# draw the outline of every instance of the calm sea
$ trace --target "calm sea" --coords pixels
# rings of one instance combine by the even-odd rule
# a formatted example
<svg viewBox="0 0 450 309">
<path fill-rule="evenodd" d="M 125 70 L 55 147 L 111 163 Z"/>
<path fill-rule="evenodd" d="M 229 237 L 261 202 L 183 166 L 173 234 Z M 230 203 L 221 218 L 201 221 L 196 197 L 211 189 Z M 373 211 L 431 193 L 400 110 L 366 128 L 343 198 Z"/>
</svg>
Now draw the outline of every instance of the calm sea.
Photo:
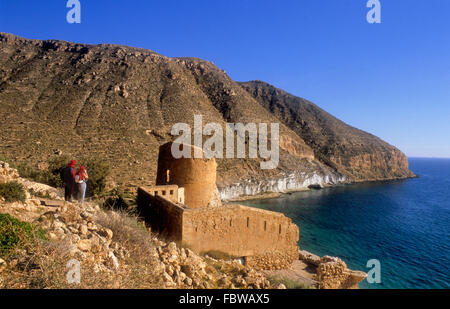
<svg viewBox="0 0 450 309">
<path fill-rule="evenodd" d="M 366 279 L 360 284 L 360 288 L 450 288 L 450 159 L 425 159 L 415 158 L 410 160 L 410 168 L 419 178 L 400 181 L 339 186 L 316 191 L 300 192 L 274 199 L 242 202 L 246 205 L 281 212 L 291 218 L 300 228 L 299 247 L 321 256 L 328 255 L 341 257 L 351 269 L 369 271 L 366 265 L 369 259 L 378 259 L 381 264 L 381 284 L 369 284 Z"/>
</svg>

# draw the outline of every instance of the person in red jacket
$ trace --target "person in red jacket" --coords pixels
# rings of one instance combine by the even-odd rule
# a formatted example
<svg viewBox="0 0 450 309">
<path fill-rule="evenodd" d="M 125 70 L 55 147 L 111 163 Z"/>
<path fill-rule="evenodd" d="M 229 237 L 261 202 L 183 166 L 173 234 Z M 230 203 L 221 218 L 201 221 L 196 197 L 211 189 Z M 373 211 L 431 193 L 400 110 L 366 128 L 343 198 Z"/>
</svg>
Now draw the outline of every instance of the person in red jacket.
<svg viewBox="0 0 450 309">
<path fill-rule="evenodd" d="M 76 175 L 75 177 L 75 181 L 78 187 L 77 186 L 78 192 L 78 200 L 81 205 L 84 203 L 85 196 L 87 184 L 88 176 L 87 172 L 84 166 L 81 166 L 79 171 Z"/>
</svg>

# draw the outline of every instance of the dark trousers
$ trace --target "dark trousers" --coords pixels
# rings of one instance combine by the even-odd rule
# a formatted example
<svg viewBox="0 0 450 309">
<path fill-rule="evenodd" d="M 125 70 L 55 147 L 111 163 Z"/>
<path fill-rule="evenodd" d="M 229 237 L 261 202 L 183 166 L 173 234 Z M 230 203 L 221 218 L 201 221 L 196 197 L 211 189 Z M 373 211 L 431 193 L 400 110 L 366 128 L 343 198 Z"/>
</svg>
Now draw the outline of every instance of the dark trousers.
<svg viewBox="0 0 450 309">
<path fill-rule="evenodd" d="M 65 185 L 65 201 L 67 201 L 72 202 L 74 191 L 74 185 L 73 183 L 69 183 Z"/>
</svg>

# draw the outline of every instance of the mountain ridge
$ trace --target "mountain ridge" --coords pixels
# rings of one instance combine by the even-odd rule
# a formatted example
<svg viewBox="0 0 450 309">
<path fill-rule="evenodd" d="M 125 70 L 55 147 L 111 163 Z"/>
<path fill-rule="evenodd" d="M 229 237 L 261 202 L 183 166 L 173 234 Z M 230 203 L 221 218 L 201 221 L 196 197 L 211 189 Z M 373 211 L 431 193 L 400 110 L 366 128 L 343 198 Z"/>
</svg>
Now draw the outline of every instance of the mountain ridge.
<svg viewBox="0 0 450 309">
<path fill-rule="evenodd" d="M 315 104 L 262 81 L 251 81 L 238 83 L 243 87 L 269 111 L 303 138 L 308 145 L 313 149 L 317 158 L 355 181 L 380 180 L 394 178 L 404 178 L 414 176 L 409 170 L 406 156 L 398 149 L 374 135 L 347 124 L 327 112 Z M 381 154 L 380 161 L 386 161 L 386 165 L 377 166 L 378 170 L 376 173 L 371 173 L 371 169 L 361 161 L 365 159 L 376 161 L 373 153 Z M 393 170 L 389 174 L 389 166 L 395 167 L 399 165 L 398 170 Z"/>
<path fill-rule="evenodd" d="M 45 162 L 57 152 L 76 157 L 89 154 L 104 158 L 114 167 L 111 179 L 112 184 L 133 186 L 154 184 L 158 146 L 171 140 L 170 129 L 173 124 L 183 122 L 193 125 L 194 114 L 202 114 L 204 122 L 216 122 L 223 125 L 228 122 L 280 122 L 280 163 L 278 169 L 264 171 L 259 168 L 260 159 L 242 159 L 218 160 L 218 186 L 225 188 L 231 185 L 248 181 L 256 183 L 259 191 L 274 187 L 261 185 L 262 182 L 284 179 L 294 173 L 299 187 L 307 180 L 318 176 L 324 182 L 342 181 L 353 174 L 328 162 L 326 157 L 317 157 L 322 153 L 311 143 L 312 137 L 297 130 L 294 124 L 282 120 L 282 114 L 268 111 L 264 100 L 253 95 L 245 85 L 236 83 L 226 73 L 211 62 L 191 57 L 168 58 L 150 50 L 110 44 L 88 45 L 56 40 L 30 40 L 0 32 L 0 116 L 5 119 L 0 126 L 4 133 L 0 138 L 0 155 L 18 161 L 33 161 L 36 166 L 45 169 Z M 400 154 L 394 153 L 400 158 L 398 162 L 392 161 L 394 170 L 399 169 L 399 173 L 388 174 L 385 163 L 382 173 L 375 168 L 372 176 L 360 180 L 403 178 L 411 175 Z M 296 189 L 296 185 L 285 184 L 286 188 Z M 366 167 L 370 169 L 375 164 L 371 163 Z"/>
</svg>

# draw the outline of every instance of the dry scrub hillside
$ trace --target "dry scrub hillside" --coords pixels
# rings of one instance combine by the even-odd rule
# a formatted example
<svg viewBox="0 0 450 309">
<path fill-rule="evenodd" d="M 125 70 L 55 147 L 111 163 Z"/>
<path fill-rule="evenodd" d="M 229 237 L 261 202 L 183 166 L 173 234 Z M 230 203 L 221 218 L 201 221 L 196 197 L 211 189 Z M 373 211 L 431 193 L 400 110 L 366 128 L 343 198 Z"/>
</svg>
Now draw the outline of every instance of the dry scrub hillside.
<svg viewBox="0 0 450 309">
<path fill-rule="evenodd" d="M 15 162 L 25 161 L 39 163 L 45 162 L 56 153 L 68 154 L 75 157 L 86 154 L 104 158 L 114 167 L 112 178 L 116 183 L 149 184 L 154 182 L 159 145 L 172 139 L 170 132 L 173 125 L 180 122 L 187 123 L 193 127 L 194 114 L 202 114 L 204 123 L 215 122 L 223 125 L 227 122 L 241 122 L 270 123 L 278 121 L 241 87 L 210 62 L 192 58 L 168 58 L 148 50 L 112 45 L 87 45 L 58 41 L 43 41 L 23 39 L 9 34 L 0 34 L 0 118 L 7 120 L 1 122 L 0 155 Z M 281 125 L 280 132 L 284 140 L 280 169 L 264 172 L 259 168 L 259 160 L 220 160 L 219 165 L 219 184 L 247 177 L 277 176 L 282 171 L 301 170 L 312 166 L 313 151 L 302 139 L 286 126 Z"/>
<path fill-rule="evenodd" d="M 131 188 L 140 185 L 149 185 L 154 182 L 159 145 L 172 139 L 169 133 L 173 124 L 180 122 L 192 124 L 195 114 L 202 114 L 205 122 L 215 122 L 223 125 L 227 122 L 262 122 L 266 123 L 281 122 L 281 160 L 278 170 L 261 171 L 258 160 L 219 160 L 218 175 L 218 185 L 222 186 L 246 179 L 266 179 L 286 174 L 293 171 L 311 173 L 318 170 L 326 170 L 325 163 L 358 179 L 388 178 L 409 175 L 409 171 L 403 155 L 392 148 L 370 146 L 380 144 L 375 137 L 365 135 L 364 139 L 356 139 L 354 143 L 346 143 L 336 151 L 335 137 L 342 142 L 349 136 L 343 131 L 335 130 L 320 113 L 309 113 L 307 119 L 302 120 L 303 112 L 286 115 L 283 107 L 274 109 L 267 105 L 266 96 L 258 96 L 248 92 L 225 73 L 210 62 L 194 58 L 169 58 L 148 50 L 114 45 L 88 45 L 52 40 L 44 41 L 24 39 L 10 34 L 0 33 L 0 131 L 0 156 L 16 163 L 26 161 L 43 168 L 48 159 L 56 154 L 66 154 L 75 157 L 87 154 L 104 159 L 113 167 L 112 180 L 119 184 L 128 184 Z M 309 135 L 298 129 L 297 123 L 306 121 L 313 129 Z M 316 130 L 322 126 L 332 138 L 321 139 Z M 361 150 L 363 154 L 359 157 L 354 155 Z M 353 166 L 357 166 L 355 172 L 350 171 Z M 368 173 L 360 173 L 363 168 Z"/>
</svg>

